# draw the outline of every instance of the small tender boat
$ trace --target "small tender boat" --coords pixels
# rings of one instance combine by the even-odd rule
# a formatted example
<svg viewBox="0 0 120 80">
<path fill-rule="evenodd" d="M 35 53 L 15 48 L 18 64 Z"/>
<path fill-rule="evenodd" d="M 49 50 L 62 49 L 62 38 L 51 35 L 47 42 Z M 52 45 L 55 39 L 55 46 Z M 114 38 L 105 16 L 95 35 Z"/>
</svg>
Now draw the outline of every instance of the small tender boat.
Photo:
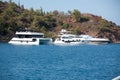
<svg viewBox="0 0 120 80">
<path fill-rule="evenodd" d="M 45 38 L 43 33 L 34 32 L 28 31 L 19 31 L 21 32 L 16 32 L 15 35 L 16 36 L 12 38 L 8 43 L 12 44 L 16 44 L 17 46 L 17 44 L 22 45 L 34 45 L 47 44 L 51 44 L 52 43 L 52 39 L 50 38 Z"/>
<path fill-rule="evenodd" d="M 104 44 L 109 42 L 109 39 L 103 38 L 95 38 L 89 35 L 76 35 L 67 33 L 69 32 L 69 31 L 62 29 L 60 33 L 61 34 L 57 36 L 59 37 L 55 39 L 54 44 L 57 45 L 75 45 L 88 44 L 103 44 L 104 42 Z"/>
</svg>

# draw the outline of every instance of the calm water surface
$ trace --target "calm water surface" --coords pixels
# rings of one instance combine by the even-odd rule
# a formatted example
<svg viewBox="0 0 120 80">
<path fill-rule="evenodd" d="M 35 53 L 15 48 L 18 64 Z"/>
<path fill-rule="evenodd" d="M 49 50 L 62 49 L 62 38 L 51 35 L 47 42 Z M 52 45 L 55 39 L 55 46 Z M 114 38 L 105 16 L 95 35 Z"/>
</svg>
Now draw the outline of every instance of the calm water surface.
<svg viewBox="0 0 120 80">
<path fill-rule="evenodd" d="M 91 45 L 71 46 L 60 46 L 48 45 L 32 46 L 12 45 L 5 43 L 0 43 L 0 80 L 110 80 L 115 77 L 119 75 L 120 75 L 120 44 L 116 44 L 100 45 Z"/>
</svg>

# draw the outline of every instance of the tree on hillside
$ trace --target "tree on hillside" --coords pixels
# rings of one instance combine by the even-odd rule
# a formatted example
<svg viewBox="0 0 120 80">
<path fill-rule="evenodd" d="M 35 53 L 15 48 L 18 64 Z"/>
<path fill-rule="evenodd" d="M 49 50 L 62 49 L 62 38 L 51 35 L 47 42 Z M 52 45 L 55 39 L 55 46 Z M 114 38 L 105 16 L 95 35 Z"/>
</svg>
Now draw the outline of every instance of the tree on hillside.
<svg viewBox="0 0 120 80">
<path fill-rule="evenodd" d="M 38 9 L 35 11 L 36 16 L 37 15 L 40 16 L 44 16 L 46 14 L 44 13 L 42 8 Z"/>
<path fill-rule="evenodd" d="M 19 14 L 16 10 L 18 6 L 13 2 L 11 0 L 10 3 L 7 3 L 2 6 L 6 6 L 5 7 L 3 11 L 0 15 L 0 27 L 1 31 L 0 29 L 0 34 L 5 35 L 6 36 L 9 32 L 14 31 L 16 31 L 17 27 L 17 22 L 16 18 L 17 18 Z"/>
<path fill-rule="evenodd" d="M 67 28 L 72 27 L 67 23 L 63 23 L 62 28 L 65 29 L 69 29 Z"/>
<path fill-rule="evenodd" d="M 79 10 L 75 9 L 74 10 L 72 13 L 72 18 L 73 22 L 79 22 L 81 18 L 81 12 Z"/>
<path fill-rule="evenodd" d="M 100 23 L 99 27 L 100 31 L 109 31 L 110 26 L 107 21 L 103 19 L 103 20 L 100 21 Z"/>
<path fill-rule="evenodd" d="M 68 9 L 68 14 L 71 15 L 73 13 L 69 10 Z"/>
<path fill-rule="evenodd" d="M 54 16 L 58 16 L 59 15 L 59 11 L 55 10 L 54 9 L 53 14 Z"/>
</svg>

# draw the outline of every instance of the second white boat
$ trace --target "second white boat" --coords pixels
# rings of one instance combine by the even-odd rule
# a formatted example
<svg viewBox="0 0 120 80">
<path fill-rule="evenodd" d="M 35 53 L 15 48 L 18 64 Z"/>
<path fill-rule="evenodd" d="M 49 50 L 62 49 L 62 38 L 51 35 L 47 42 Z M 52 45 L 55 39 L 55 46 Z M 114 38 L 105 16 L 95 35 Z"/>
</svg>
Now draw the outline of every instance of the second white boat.
<svg viewBox="0 0 120 80">
<path fill-rule="evenodd" d="M 62 29 L 59 36 L 57 36 L 59 37 L 55 39 L 54 44 L 57 45 L 64 45 L 62 46 L 67 45 L 75 45 L 88 44 L 105 44 L 110 42 L 109 39 L 105 38 L 95 38 L 89 35 L 76 35 L 67 33 L 69 32 L 69 31 Z"/>
</svg>

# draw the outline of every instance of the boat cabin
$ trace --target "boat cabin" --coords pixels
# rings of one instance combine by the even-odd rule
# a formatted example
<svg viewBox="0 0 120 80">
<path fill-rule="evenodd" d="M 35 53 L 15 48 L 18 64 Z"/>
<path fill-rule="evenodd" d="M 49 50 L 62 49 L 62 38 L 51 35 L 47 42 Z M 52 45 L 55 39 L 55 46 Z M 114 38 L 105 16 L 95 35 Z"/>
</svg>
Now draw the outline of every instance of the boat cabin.
<svg viewBox="0 0 120 80">
<path fill-rule="evenodd" d="M 43 33 L 31 32 L 16 32 L 16 33 L 15 37 L 20 38 L 44 38 L 44 34 Z"/>
</svg>

